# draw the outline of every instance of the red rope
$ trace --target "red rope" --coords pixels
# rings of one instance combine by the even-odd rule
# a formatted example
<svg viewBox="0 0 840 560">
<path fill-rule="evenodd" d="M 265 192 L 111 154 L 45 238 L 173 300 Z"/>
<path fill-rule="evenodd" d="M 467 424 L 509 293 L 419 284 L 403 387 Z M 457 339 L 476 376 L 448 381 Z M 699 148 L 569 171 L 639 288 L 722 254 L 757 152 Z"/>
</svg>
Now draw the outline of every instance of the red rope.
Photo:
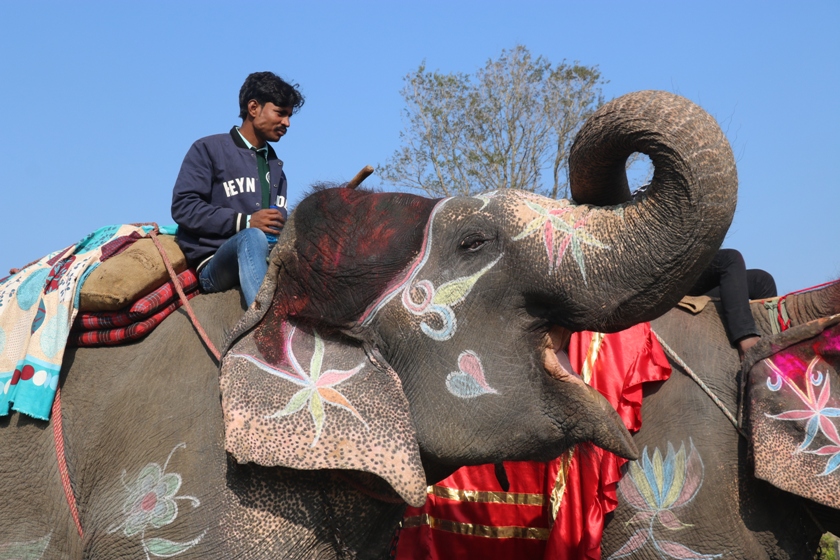
<svg viewBox="0 0 840 560">
<path fill-rule="evenodd" d="M 792 292 L 788 293 L 783 297 L 788 297 L 788 296 L 801 293 L 816 290 L 840 282 L 840 280 L 834 280 L 817 285 Z"/>
<path fill-rule="evenodd" d="M 220 361 L 220 353 L 212 342 L 196 316 L 184 292 L 180 282 L 168 257 L 157 236 L 159 230 L 156 223 L 155 228 L 149 234 L 160 254 L 185 310 L 191 321 L 195 329 L 208 349 L 214 357 L 217 363 Z"/>
<path fill-rule="evenodd" d="M 65 443 L 63 434 L 63 430 L 60 397 L 60 388 L 57 388 L 53 403 L 51 416 L 53 427 L 53 432 L 60 478 L 73 520 L 76 526 L 80 538 L 83 538 L 83 533 L 76 501 L 74 493 L 71 484 L 65 452 Z"/>
<path fill-rule="evenodd" d="M 783 318 L 782 309 L 785 301 L 789 296 L 802 293 L 816 290 L 840 282 L 836 280 L 835 281 L 831 281 L 792 292 L 780 297 L 777 302 L 777 320 L 782 332 L 790 328 L 790 318 L 786 322 Z"/>
<path fill-rule="evenodd" d="M 790 320 L 788 317 L 787 321 L 784 320 L 782 311 L 783 305 L 786 299 L 790 294 L 786 294 L 778 299 L 777 304 L 777 321 L 779 325 L 781 333 L 790 328 Z"/>
</svg>

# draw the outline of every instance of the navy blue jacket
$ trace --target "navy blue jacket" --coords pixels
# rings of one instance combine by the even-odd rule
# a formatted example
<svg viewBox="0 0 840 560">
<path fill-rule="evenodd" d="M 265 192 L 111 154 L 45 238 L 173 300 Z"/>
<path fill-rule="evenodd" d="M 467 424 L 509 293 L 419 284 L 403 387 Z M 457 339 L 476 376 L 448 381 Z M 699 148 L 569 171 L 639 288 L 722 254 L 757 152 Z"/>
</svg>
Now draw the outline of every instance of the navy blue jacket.
<svg viewBox="0 0 840 560">
<path fill-rule="evenodd" d="M 185 156 L 173 190 L 171 211 L 173 219 L 178 225 L 177 241 L 191 266 L 196 267 L 213 255 L 222 243 L 246 227 L 248 216 L 261 209 L 262 194 L 255 151 L 247 148 L 235 126 L 229 133 L 209 136 L 196 141 Z M 278 206 L 285 215 L 286 207 L 287 181 L 283 169 L 283 164 L 269 144 L 267 160 L 270 178 L 270 204 Z"/>
</svg>

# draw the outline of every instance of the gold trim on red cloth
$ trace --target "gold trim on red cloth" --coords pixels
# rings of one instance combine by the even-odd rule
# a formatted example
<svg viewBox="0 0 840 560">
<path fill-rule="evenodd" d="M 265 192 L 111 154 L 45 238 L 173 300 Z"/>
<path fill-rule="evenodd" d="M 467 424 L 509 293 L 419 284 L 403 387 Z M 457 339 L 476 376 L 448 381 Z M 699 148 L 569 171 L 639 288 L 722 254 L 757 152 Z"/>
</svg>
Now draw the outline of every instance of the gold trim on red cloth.
<svg viewBox="0 0 840 560">
<path fill-rule="evenodd" d="M 530 493 L 520 493 L 488 491 L 468 490 L 451 488 L 434 485 L 427 488 L 427 493 L 439 497 L 455 501 L 481 503 L 492 503 L 514 505 L 543 506 L 545 502 L 545 498 L 544 494 Z"/>
<path fill-rule="evenodd" d="M 549 502 L 552 522 L 555 520 L 559 511 L 566 488 L 566 482 L 569 470 L 574 453 L 573 447 L 558 458 L 558 471 L 556 480 L 549 497 Z M 591 384 L 594 368 L 605 337 L 605 333 L 594 332 L 592 336 L 580 374 L 586 384 Z"/>
<path fill-rule="evenodd" d="M 402 528 L 413 528 L 428 525 L 430 528 L 451 533 L 489 538 L 519 538 L 524 539 L 547 540 L 551 529 L 516 526 L 490 526 L 457 522 L 435 518 L 428 514 L 422 514 L 405 518 L 402 523 Z"/>
<path fill-rule="evenodd" d="M 574 447 L 561 455 L 558 459 L 558 471 L 554 486 L 551 491 L 549 498 L 549 506 L 552 522 L 556 519 L 565 493 L 567 477 L 574 453 Z"/>
<path fill-rule="evenodd" d="M 595 332 L 592 336 L 591 340 L 581 371 L 581 376 L 586 384 L 590 384 L 594 370 L 594 366 L 597 359 L 604 339 L 606 335 L 603 333 Z"/>
</svg>

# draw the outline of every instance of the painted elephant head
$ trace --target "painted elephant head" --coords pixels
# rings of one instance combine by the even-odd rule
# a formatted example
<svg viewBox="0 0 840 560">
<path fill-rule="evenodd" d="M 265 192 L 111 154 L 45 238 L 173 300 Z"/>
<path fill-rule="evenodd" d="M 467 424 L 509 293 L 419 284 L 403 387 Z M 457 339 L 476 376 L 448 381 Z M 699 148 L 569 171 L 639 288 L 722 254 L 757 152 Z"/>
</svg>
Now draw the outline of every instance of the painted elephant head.
<svg viewBox="0 0 840 560">
<path fill-rule="evenodd" d="M 581 130 L 571 154 L 570 177 L 575 203 L 517 191 L 498 191 L 472 197 L 431 200 L 407 194 L 325 189 L 308 196 L 293 213 L 272 256 L 269 274 L 256 302 L 235 331 L 221 379 L 229 449 L 238 460 L 305 468 L 351 468 L 382 475 L 409 503 L 423 502 L 425 481 L 421 464 L 457 466 L 506 460 L 549 459 L 579 441 L 589 440 L 624 457 L 638 453 L 617 415 L 603 398 L 573 373 L 563 352 L 571 330 L 615 331 L 662 314 L 681 298 L 718 248 L 734 213 L 737 179 L 731 149 L 715 121 L 700 108 L 673 94 L 647 91 L 628 95 L 603 106 Z M 656 170 L 646 193 L 631 200 L 624 172 L 624 162 L 633 151 L 649 154 Z"/>
</svg>

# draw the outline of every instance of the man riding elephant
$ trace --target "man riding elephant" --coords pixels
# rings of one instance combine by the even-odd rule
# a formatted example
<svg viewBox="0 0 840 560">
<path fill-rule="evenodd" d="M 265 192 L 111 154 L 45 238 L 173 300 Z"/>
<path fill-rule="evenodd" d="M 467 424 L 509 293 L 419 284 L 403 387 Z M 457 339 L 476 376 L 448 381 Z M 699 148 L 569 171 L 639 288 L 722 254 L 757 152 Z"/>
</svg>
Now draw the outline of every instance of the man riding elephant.
<svg viewBox="0 0 840 560">
<path fill-rule="evenodd" d="M 290 85 L 270 71 L 249 74 L 240 90 L 239 98 L 241 126 L 234 126 L 228 133 L 205 137 L 195 142 L 186 155 L 173 190 L 172 217 L 179 226 L 177 240 L 191 267 L 197 268 L 202 291 L 209 293 L 223 291 L 240 284 L 247 304 L 253 302 L 267 270 L 267 258 L 270 247 L 283 227 L 287 214 L 287 182 L 281 161 L 269 143 L 278 141 L 288 130 L 291 116 L 304 105 L 304 98 L 295 85 Z"/>
</svg>

